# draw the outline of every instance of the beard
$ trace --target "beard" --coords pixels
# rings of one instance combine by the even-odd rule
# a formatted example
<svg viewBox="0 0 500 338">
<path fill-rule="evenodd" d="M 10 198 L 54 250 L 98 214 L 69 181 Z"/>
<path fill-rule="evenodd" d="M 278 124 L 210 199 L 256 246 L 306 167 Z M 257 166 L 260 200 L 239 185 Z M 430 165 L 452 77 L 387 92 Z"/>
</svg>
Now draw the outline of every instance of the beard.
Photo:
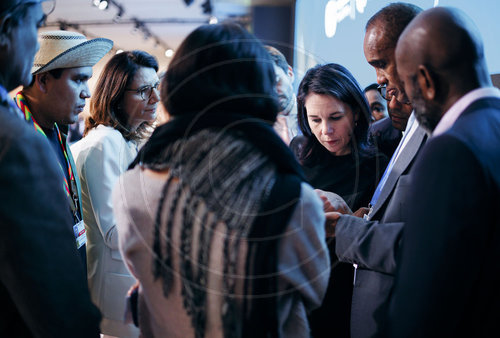
<svg viewBox="0 0 500 338">
<path fill-rule="evenodd" d="M 296 100 L 295 95 L 292 93 L 285 93 L 287 94 L 282 94 L 278 95 L 278 99 L 280 112 L 280 115 L 287 116 L 289 115 L 293 108 Z"/>
<path fill-rule="evenodd" d="M 412 95 L 412 104 L 414 111 L 415 116 L 420 125 L 428 132 L 432 133 L 438 124 L 441 118 L 442 112 L 442 108 L 437 104 L 431 101 L 426 101 L 423 97 L 422 93 L 417 83 L 414 83 Z"/>
</svg>

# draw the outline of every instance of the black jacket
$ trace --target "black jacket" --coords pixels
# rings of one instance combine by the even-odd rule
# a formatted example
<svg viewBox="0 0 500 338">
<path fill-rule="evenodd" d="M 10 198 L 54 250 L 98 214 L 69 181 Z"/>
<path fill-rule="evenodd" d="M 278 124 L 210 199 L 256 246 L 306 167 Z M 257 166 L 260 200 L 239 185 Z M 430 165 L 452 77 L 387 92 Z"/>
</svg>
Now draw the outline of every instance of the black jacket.
<svg viewBox="0 0 500 338">
<path fill-rule="evenodd" d="M 2 306 L 2 315 L 0 319 L 0 337 L 98 337 L 99 331 L 100 313 L 91 302 L 82 264 L 77 251 L 72 230 L 72 221 L 66 209 L 67 200 L 62 187 L 57 161 L 46 139 L 36 132 L 4 105 L 0 105 L 0 190 L 0 302 Z"/>
</svg>

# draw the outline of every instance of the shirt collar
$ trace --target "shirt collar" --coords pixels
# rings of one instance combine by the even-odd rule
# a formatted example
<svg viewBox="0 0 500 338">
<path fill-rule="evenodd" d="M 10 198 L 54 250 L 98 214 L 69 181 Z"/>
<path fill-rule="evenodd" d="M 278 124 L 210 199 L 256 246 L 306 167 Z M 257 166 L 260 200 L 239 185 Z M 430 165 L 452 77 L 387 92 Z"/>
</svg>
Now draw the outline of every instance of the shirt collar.
<svg viewBox="0 0 500 338">
<path fill-rule="evenodd" d="M 470 104 L 482 98 L 489 97 L 495 97 L 500 98 L 500 90 L 494 87 L 488 87 L 484 88 L 479 88 L 471 91 L 462 97 L 453 104 L 443 116 L 432 134 L 433 137 L 444 133 L 453 126 L 455 122 Z"/>
<path fill-rule="evenodd" d="M 408 121 L 406 127 L 404 131 L 402 131 L 402 132 L 403 137 L 406 133 L 410 131 L 413 124 L 416 120 L 414 113 L 414 111 L 412 111 L 408 119 Z"/>
</svg>

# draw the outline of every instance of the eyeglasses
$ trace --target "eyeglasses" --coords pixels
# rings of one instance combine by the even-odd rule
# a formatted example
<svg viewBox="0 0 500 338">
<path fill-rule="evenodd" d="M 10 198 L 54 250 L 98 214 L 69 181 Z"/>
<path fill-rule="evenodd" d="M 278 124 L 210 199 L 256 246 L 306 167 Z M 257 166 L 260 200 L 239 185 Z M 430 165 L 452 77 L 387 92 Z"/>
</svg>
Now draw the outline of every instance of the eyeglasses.
<svg viewBox="0 0 500 338">
<path fill-rule="evenodd" d="M 400 92 L 396 89 L 395 88 L 391 94 L 387 94 L 387 87 L 384 83 L 384 85 L 380 85 L 376 88 L 384 100 L 391 101 L 393 97 L 396 97 L 396 101 L 397 100 L 402 103 L 407 105 L 411 104 L 410 102 L 404 93 L 401 94 L 403 95 L 402 100 L 398 100 L 398 95 Z"/>
<path fill-rule="evenodd" d="M 127 89 L 124 91 L 130 91 L 135 92 L 141 96 L 142 100 L 148 100 L 150 99 L 154 89 L 156 94 L 158 94 L 158 89 L 160 82 L 157 82 L 156 84 L 152 86 L 150 85 L 144 86 L 140 88 L 136 89 Z"/>
<path fill-rule="evenodd" d="M 44 14 L 47 16 L 53 12 L 55 8 L 56 2 L 55 0 L 41 0 L 41 6 Z"/>
<path fill-rule="evenodd" d="M 14 13 L 21 8 L 32 5 L 41 4 L 42 10 L 45 16 L 47 16 L 53 12 L 55 8 L 56 1 L 54 0 L 29 0 L 27 1 L 22 1 L 14 5 L 10 8 L 8 9 L 4 12 L 5 14 L 10 13 Z"/>
</svg>

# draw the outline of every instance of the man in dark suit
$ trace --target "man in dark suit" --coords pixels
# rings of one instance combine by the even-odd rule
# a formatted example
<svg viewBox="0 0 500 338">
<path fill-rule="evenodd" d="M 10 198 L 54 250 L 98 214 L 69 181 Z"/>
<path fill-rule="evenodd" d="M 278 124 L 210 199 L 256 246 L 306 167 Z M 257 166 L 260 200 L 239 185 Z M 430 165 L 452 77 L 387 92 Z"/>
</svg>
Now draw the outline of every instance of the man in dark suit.
<svg viewBox="0 0 500 338">
<path fill-rule="evenodd" d="M 368 102 L 374 121 L 370 126 L 368 132 L 368 143 L 377 149 L 389 158 L 391 158 L 399 143 L 402 137 L 402 131 L 395 128 L 390 117 L 387 114 L 387 100 L 383 98 L 378 88 L 379 86 L 376 82 L 364 88 L 364 92 Z M 394 109 L 391 109 L 391 113 L 393 113 Z M 409 111 L 408 118 L 410 113 Z"/>
<path fill-rule="evenodd" d="M 389 158 L 391 158 L 397 148 L 402 137 L 402 132 L 393 126 L 392 121 L 390 117 L 386 117 L 372 123 L 369 128 L 368 133 L 368 143 L 372 145 Z"/>
<path fill-rule="evenodd" d="M 20 85 L 28 85 L 32 78 L 30 71 L 33 63 L 33 58 L 38 48 L 37 28 L 41 26 L 55 3 L 42 0 L 5 0 L 0 3 L 0 199 L 0 300 L 2 306 L 2 315 L 0 319 L 0 337 L 98 337 L 100 316 L 96 307 L 91 303 L 80 260 L 74 242 L 69 214 L 59 206 L 67 204 L 60 179 L 60 170 L 57 166 L 57 161 L 46 139 L 38 134 L 23 121 L 21 114 L 7 93 Z"/>
<path fill-rule="evenodd" d="M 354 264 L 356 268 L 351 313 L 351 336 L 355 338 L 360 337 L 373 337 L 379 335 L 387 316 L 388 302 L 394 279 L 396 251 L 405 220 L 405 212 L 407 208 L 403 203 L 408 187 L 408 173 L 426 138 L 426 132 L 418 124 L 412 115 L 408 121 L 404 119 L 405 114 L 392 117 L 395 126 L 406 131 L 387 168 L 372 198 L 370 212 L 364 219 L 349 215 L 327 215 L 334 225 L 336 218 L 336 253 L 340 260 Z M 378 83 L 386 88 L 383 93 L 391 108 L 403 112 L 412 110 L 402 88 L 396 69 L 394 50 L 399 36 L 409 22 L 422 10 L 414 5 L 403 3 L 394 3 L 385 7 L 375 14 L 367 23 L 364 44 L 365 58 L 376 70 Z"/>
<path fill-rule="evenodd" d="M 387 117 L 388 117 L 387 108 L 387 102 L 381 95 L 378 88 L 380 86 L 376 83 L 372 83 L 363 90 L 369 105 L 372 117 L 372 121 L 378 121 Z"/>
<path fill-rule="evenodd" d="M 402 241 L 402 252 L 398 264 L 395 288 L 391 303 L 388 328 L 390 337 L 494 337 L 499 335 L 498 324 L 500 309 L 500 223 L 497 211 L 500 200 L 500 91 L 492 86 L 484 55 L 483 44 L 477 28 L 465 14 L 457 9 L 438 7 L 422 12 L 403 32 L 396 48 L 397 67 L 418 119 L 432 134 L 412 170 L 412 187 L 408 198 L 409 214 Z"/>
</svg>

